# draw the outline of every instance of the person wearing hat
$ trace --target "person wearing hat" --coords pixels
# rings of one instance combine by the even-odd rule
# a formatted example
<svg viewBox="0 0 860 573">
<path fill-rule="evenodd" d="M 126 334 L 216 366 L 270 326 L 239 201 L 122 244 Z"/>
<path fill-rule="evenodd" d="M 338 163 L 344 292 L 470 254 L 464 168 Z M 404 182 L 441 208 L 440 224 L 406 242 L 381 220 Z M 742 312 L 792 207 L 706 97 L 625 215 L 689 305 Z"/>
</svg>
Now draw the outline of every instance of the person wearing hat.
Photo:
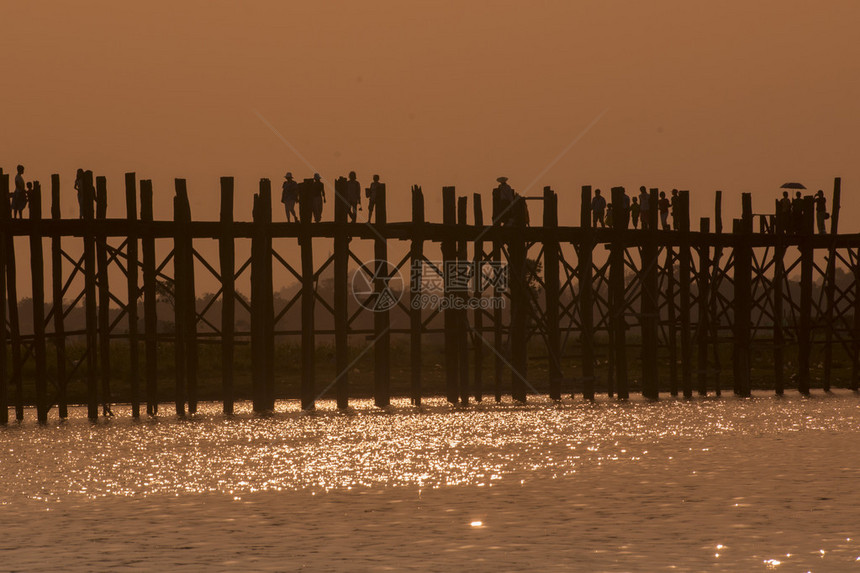
<svg viewBox="0 0 860 573">
<path fill-rule="evenodd" d="M 294 180 L 291 172 L 287 172 L 284 180 L 281 201 L 285 205 L 285 209 L 287 222 L 291 222 L 291 220 L 298 222 L 299 219 L 295 211 L 295 206 L 298 199 L 298 183 Z"/>
<path fill-rule="evenodd" d="M 829 217 L 826 206 L 826 199 L 823 190 L 818 190 L 814 198 L 817 225 L 819 234 L 826 234 L 826 221 Z"/>
<path fill-rule="evenodd" d="M 347 213 L 350 218 L 352 223 L 356 223 L 357 211 L 362 210 L 360 202 L 361 188 L 360 184 L 357 180 L 355 171 L 350 171 L 346 185 L 346 197 L 348 210 Z"/>
<path fill-rule="evenodd" d="M 323 205 L 326 202 L 324 185 L 321 180 L 321 177 L 319 173 L 315 173 L 313 178 L 312 197 L 312 208 L 314 220 L 318 224 L 321 220 Z"/>
<path fill-rule="evenodd" d="M 496 189 L 497 195 L 499 199 L 499 213 L 500 223 L 505 224 L 511 220 L 513 215 L 511 208 L 515 197 L 514 189 L 507 183 L 508 179 L 507 177 L 498 177 L 496 181 L 500 184 Z"/>
<path fill-rule="evenodd" d="M 373 181 L 368 189 L 366 189 L 366 195 L 368 199 L 368 223 L 370 222 L 375 208 L 379 190 L 380 190 L 383 184 L 380 181 L 380 176 L 376 173 L 373 177 Z"/>
</svg>

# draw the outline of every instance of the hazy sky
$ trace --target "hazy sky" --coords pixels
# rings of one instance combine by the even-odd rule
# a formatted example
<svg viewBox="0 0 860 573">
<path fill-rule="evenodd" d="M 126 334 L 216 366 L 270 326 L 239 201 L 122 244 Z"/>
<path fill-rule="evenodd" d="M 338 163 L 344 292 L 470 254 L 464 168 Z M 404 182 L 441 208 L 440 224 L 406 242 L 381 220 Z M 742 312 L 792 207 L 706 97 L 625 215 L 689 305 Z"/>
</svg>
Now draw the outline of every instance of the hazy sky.
<svg viewBox="0 0 860 573">
<path fill-rule="evenodd" d="M 441 219 L 441 185 L 457 185 L 458 193 L 489 192 L 499 175 L 507 175 L 518 192 L 537 193 L 548 183 L 560 193 L 563 224 L 577 221 L 580 185 L 684 187 L 694 193 L 693 217 L 712 215 L 714 189 L 724 190 L 726 216 L 738 215 L 741 191 L 753 191 L 755 212 L 769 211 L 780 183 L 797 180 L 830 193 L 833 176 L 843 176 L 843 228 L 859 231 L 860 204 L 852 190 L 860 181 L 858 158 L 860 123 L 860 4 L 854 1 L 694 2 L 532 2 L 418 1 L 306 2 L 264 1 L 30 2 L 3 0 L 0 61 L 3 77 L 0 111 L 0 163 L 8 172 L 20 161 L 45 185 L 54 171 L 63 174 L 64 215 L 74 214 L 71 185 L 75 169 L 82 165 L 108 177 L 112 215 L 123 215 L 122 173 L 129 170 L 154 181 L 158 215 L 172 215 L 173 177 L 187 177 L 195 218 L 217 218 L 218 176 L 237 177 L 237 218 L 250 218 L 251 198 L 260 177 L 270 177 L 277 189 L 287 169 L 303 178 L 318 170 L 330 181 L 354 168 L 365 185 L 375 171 L 389 184 L 390 219 L 407 219 L 410 184 L 423 184 L 429 217 Z M 598 116 L 600 120 L 541 177 L 535 180 Z M 310 167 L 272 132 L 260 115 L 303 155 Z"/>
</svg>

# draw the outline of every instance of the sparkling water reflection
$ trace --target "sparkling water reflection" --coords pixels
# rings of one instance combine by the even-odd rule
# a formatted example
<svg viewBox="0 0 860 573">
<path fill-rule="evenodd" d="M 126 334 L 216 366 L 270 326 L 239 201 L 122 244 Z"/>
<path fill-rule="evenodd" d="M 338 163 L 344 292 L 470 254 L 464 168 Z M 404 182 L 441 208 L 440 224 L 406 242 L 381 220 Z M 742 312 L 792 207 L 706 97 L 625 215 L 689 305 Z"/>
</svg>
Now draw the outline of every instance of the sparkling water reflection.
<svg viewBox="0 0 860 573">
<path fill-rule="evenodd" d="M 649 569 L 655 558 L 673 564 L 719 565 L 728 568 L 839 568 L 860 558 L 857 480 L 860 476 L 860 399 L 848 392 L 826 396 L 740 399 L 664 400 L 658 403 L 571 400 L 520 405 L 487 403 L 458 409 L 434 399 L 418 410 L 399 400 L 387 411 L 374 410 L 370 401 L 356 401 L 354 411 L 342 414 L 326 401 L 313 413 L 302 413 L 295 402 L 280 403 L 274 416 L 253 416 L 249 404 L 240 404 L 234 417 L 222 417 L 219 404 L 203 404 L 195 417 L 132 420 L 121 407 L 116 418 L 91 424 L 76 410 L 71 420 L 42 427 L 30 421 L 0 429 L 0 504 L 21 519 L 31 519 L 39 507 L 79 514 L 93 504 L 122 514 L 129 503 L 143 512 L 157 507 L 154 524 L 182 500 L 205 500 L 213 509 L 224 503 L 243 503 L 262 511 L 285 504 L 321 523 L 340 524 L 345 508 L 362 508 L 362 524 L 383 504 L 389 537 L 417 518 L 451 543 L 452 558 L 463 550 L 462 535 L 480 535 L 509 550 L 493 536 L 545 535 L 548 527 L 565 535 L 544 543 L 577 542 L 556 547 L 557 562 L 606 569 Z M 543 546 L 524 541 L 518 556 L 527 556 Z M 344 533 L 343 554 L 358 550 Z M 114 567 L 117 561 L 89 562 L 86 567 Z M 407 554 L 414 538 L 399 541 Z M 304 528 L 309 544 L 321 542 Z M 382 496 L 367 505 L 367 493 Z M 451 514 L 463 530 L 451 529 Z M 197 507 L 198 520 L 211 511 Z M 223 549 L 210 547 L 213 557 Z M 25 532 L 21 544 L 31 543 Z"/>
</svg>

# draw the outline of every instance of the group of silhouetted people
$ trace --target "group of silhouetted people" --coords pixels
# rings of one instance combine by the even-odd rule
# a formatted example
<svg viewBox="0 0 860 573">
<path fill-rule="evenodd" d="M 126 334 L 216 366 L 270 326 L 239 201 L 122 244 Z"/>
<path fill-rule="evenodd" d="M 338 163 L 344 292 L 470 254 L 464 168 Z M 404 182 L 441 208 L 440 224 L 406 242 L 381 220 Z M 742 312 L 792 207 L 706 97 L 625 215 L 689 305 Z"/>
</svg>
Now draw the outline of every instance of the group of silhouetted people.
<svg viewBox="0 0 860 573">
<path fill-rule="evenodd" d="M 802 234 L 804 227 L 804 200 L 801 192 L 797 191 L 793 200 L 789 196 L 788 191 L 783 191 L 782 197 L 778 202 L 776 216 L 781 219 L 781 228 L 783 233 L 794 234 Z M 819 234 L 826 234 L 826 220 L 830 218 L 827 208 L 827 203 L 823 190 L 818 190 L 813 199 L 815 207 L 815 220 Z"/>
<path fill-rule="evenodd" d="M 592 227 L 614 227 L 618 221 L 625 220 L 627 214 L 634 229 L 638 229 L 641 223 L 641 229 L 650 229 L 651 197 L 645 186 L 641 186 L 638 197 L 630 198 L 625 191 L 623 195 L 621 207 L 625 213 L 614 213 L 613 205 L 609 205 L 601 193 L 600 189 L 596 189 L 591 203 Z M 665 192 L 661 191 L 657 200 L 657 204 L 653 206 L 659 213 L 658 229 L 667 230 L 679 228 L 679 210 L 680 198 L 678 189 L 672 189 L 671 194 L 671 199 L 667 197 Z M 670 214 L 672 218 L 672 224 L 670 228 L 669 220 Z"/>
<path fill-rule="evenodd" d="M 319 223 L 322 218 L 323 206 L 326 202 L 325 188 L 319 173 L 315 173 L 312 179 L 306 179 L 302 182 L 305 187 L 304 193 L 298 182 L 294 180 L 291 172 L 287 172 L 283 183 L 281 201 L 285 205 L 285 209 L 287 222 L 299 222 L 300 218 L 296 213 L 295 209 L 303 200 L 309 202 L 310 215 L 314 222 Z M 345 184 L 345 198 L 347 209 L 347 214 L 351 222 L 355 223 L 357 219 L 357 212 L 362 210 L 361 201 L 361 186 L 356 177 L 356 173 L 351 170 Z M 375 208 L 378 194 L 382 185 L 379 175 L 373 175 L 373 181 L 365 191 L 365 196 L 368 201 L 368 217 L 366 221 L 370 222 Z"/>
</svg>

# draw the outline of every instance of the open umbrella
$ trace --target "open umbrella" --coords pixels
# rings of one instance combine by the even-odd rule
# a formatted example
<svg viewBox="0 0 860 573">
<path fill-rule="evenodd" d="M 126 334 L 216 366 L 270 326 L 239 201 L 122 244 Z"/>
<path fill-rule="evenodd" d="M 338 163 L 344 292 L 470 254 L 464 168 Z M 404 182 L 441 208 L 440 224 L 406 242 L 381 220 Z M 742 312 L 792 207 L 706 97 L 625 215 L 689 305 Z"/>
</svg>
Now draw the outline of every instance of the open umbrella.
<svg viewBox="0 0 860 573">
<path fill-rule="evenodd" d="M 801 189 L 805 190 L 806 188 L 803 184 L 795 182 L 787 182 L 789 183 L 785 183 L 779 188 L 786 189 Z"/>
</svg>

